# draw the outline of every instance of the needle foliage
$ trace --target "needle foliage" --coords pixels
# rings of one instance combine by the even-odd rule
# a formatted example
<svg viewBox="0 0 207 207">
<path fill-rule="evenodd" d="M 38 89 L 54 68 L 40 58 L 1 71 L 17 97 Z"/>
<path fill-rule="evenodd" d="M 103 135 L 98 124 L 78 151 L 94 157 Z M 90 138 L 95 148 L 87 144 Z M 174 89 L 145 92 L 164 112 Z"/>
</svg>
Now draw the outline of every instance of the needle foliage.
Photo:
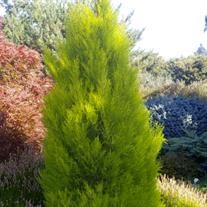
<svg viewBox="0 0 207 207">
<path fill-rule="evenodd" d="M 125 25 L 118 23 L 117 13 L 112 10 L 109 0 L 90 1 L 90 5 L 78 3 L 70 6 L 66 28 L 66 39 L 60 44 L 56 57 L 48 52 L 45 56 L 47 66 L 55 81 L 55 87 L 45 100 L 44 121 L 47 131 L 47 135 L 44 145 L 44 151 L 45 167 L 41 174 L 41 183 L 44 193 L 46 206 L 51 207 L 123 207 L 156 207 L 161 206 L 159 193 L 156 186 L 156 179 L 158 168 L 156 157 L 160 149 L 163 140 L 160 128 L 150 128 L 149 115 L 145 107 L 137 86 L 137 72 L 131 68 L 129 63 L 130 55 L 130 44 Z"/>
</svg>

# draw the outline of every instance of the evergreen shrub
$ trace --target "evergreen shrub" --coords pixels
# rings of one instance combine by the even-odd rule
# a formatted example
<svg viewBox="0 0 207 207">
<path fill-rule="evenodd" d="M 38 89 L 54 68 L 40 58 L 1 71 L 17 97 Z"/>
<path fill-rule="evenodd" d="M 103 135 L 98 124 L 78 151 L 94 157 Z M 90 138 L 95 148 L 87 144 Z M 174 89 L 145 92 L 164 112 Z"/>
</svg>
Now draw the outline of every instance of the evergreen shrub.
<svg viewBox="0 0 207 207">
<path fill-rule="evenodd" d="M 0 5 L 6 10 L 4 17 L 4 32 L 7 38 L 11 41 L 17 44 L 22 44 L 34 49 L 42 53 L 45 48 L 49 48 L 55 52 L 58 43 L 60 39 L 64 39 L 66 34 L 65 27 L 65 22 L 67 15 L 66 15 L 71 2 L 67 0 L 52 0 L 48 1 L 42 0 L 29 0 L 31 1 L 20 0 L 10 1 L 4 0 L 0 1 Z M 132 29 L 130 26 L 130 22 L 133 12 L 132 12 L 126 17 L 120 21 L 127 23 L 127 32 L 129 36 L 131 41 L 130 46 L 134 47 L 142 34 L 144 30 Z M 86 5 L 88 1 L 82 0 L 78 0 Z M 92 2 L 89 6 L 94 9 Z M 133 55 L 135 52 L 133 50 Z"/>
<path fill-rule="evenodd" d="M 155 207 L 162 206 L 156 183 L 156 179 L 158 168 L 156 157 L 160 149 L 163 139 L 160 127 L 151 128 L 149 114 L 145 107 L 138 89 L 137 76 L 136 70 L 132 69 L 129 64 L 130 54 L 130 44 L 124 24 L 118 24 L 117 15 L 111 8 L 108 0 L 92 1 L 93 11 L 89 6 L 82 4 L 75 5 L 70 8 L 66 27 L 66 39 L 58 48 L 57 56 L 53 56 L 49 51 L 46 55 L 46 63 L 55 81 L 55 85 L 52 92 L 46 97 L 44 113 L 44 121 L 47 131 L 43 150 L 45 163 L 45 167 L 41 174 L 41 183 L 45 198 L 45 205 L 51 207 L 63 206 L 92 207 L 145 207 Z"/>
<path fill-rule="evenodd" d="M 55 50 L 58 39 L 64 38 L 65 29 L 64 27 L 65 15 L 67 11 L 68 5 L 68 0 L 51 0 L 47 1 L 43 0 L 32 0 L 28 1 L 22 0 L 16 0 L 11 2 L 7 1 L 1 4 L 6 10 L 4 17 L 4 24 L 5 22 L 4 32 L 7 38 L 11 41 L 17 44 L 21 44 L 26 45 L 31 48 L 35 49 L 41 52 L 47 47 L 53 50 Z"/>
</svg>

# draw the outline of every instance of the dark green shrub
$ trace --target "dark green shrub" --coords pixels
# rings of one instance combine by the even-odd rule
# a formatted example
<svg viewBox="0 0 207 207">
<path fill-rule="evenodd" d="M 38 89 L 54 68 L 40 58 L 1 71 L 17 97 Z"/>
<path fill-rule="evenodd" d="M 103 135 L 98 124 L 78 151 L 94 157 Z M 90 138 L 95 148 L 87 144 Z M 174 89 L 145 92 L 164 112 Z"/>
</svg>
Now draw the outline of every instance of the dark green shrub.
<svg viewBox="0 0 207 207">
<path fill-rule="evenodd" d="M 186 82 L 185 83 L 187 86 L 195 81 L 207 80 L 207 57 L 205 56 L 194 55 L 186 58 L 173 59 L 169 61 L 168 61 L 167 65 L 169 65 L 167 67 L 172 77 L 175 82 L 180 81 Z"/>
<path fill-rule="evenodd" d="M 163 150 L 163 154 L 170 153 L 178 154 L 181 153 L 188 159 L 194 161 L 197 165 L 198 166 L 194 166 L 195 171 L 198 173 L 200 172 L 207 173 L 207 134 L 206 132 L 199 136 L 194 132 L 186 131 L 186 135 L 181 137 L 175 137 L 168 139 L 168 143 L 164 146 Z M 190 171 L 194 169 L 192 168 L 194 167 L 189 167 Z M 186 172 L 186 176 L 188 175 Z M 197 173 L 197 175 L 198 178 L 198 174 Z"/>
<path fill-rule="evenodd" d="M 201 167 L 195 158 L 187 156 L 184 152 L 180 151 L 176 152 L 170 151 L 167 152 L 166 151 L 162 152 L 159 158 L 161 163 L 162 168 L 161 169 L 161 174 L 165 174 L 169 176 L 170 177 L 174 177 L 177 179 L 179 179 L 192 182 L 194 178 L 202 178 L 205 174 L 204 170 Z"/>
<path fill-rule="evenodd" d="M 173 96 L 158 96 L 156 97 L 152 97 L 147 100 L 146 104 L 150 111 L 153 123 L 158 122 L 164 126 L 164 133 L 167 138 L 184 136 L 187 134 L 186 131 L 194 131 L 199 136 L 206 132 L 207 126 L 207 102 L 204 100 L 198 97 Z"/>
<path fill-rule="evenodd" d="M 47 135 L 45 140 L 44 151 L 45 168 L 41 175 L 41 182 L 44 192 L 46 206 L 101 207 L 156 207 L 161 206 L 159 195 L 156 185 L 156 178 L 158 167 L 156 160 L 162 141 L 162 134 L 160 128 L 151 128 L 148 113 L 138 92 L 137 73 L 129 66 L 129 41 L 124 25 L 118 24 L 116 13 L 112 11 L 108 0 L 93 1 L 94 11 L 84 4 L 79 4 L 70 8 L 67 24 L 67 38 L 59 47 L 56 58 L 50 54 L 46 54 L 46 62 L 55 82 L 55 87 L 47 98 L 44 113 L 44 122 L 47 129 Z"/>
<path fill-rule="evenodd" d="M 160 96 L 156 97 L 152 97 L 145 103 L 150 108 L 153 123 L 158 123 L 163 124 L 164 128 L 165 137 L 167 138 L 167 143 L 163 147 L 161 155 L 162 164 L 163 168 L 162 172 L 166 173 L 168 175 L 175 176 L 176 178 L 191 179 L 191 180 L 195 177 L 200 177 L 204 176 L 207 172 L 207 135 L 206 131 L 207 127 L 207 105 L 206 101 L 197 97 L 171 96 Z"/>
</svg>

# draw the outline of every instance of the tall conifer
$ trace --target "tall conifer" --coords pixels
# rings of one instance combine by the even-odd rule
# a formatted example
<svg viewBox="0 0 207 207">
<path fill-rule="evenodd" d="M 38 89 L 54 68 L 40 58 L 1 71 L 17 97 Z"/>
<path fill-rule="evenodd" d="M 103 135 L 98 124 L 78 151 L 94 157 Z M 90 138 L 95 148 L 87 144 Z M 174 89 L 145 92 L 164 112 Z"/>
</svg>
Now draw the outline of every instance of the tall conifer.
<svg viewBox="0 0 207 207">
<path fill-rule="evenodd" d="M 117 15 L 111 8 L 109 0 L 98 0 L 89 6 L 79 3 L 70 8 L 68 15 L 66 40 L 60 44 L 56 58 L 51 54 L 46 55 L 46 63 L 55 81 L 55 87 L 46 99 L 46 104 L 44 112 L 44 122 L 47 129 L 47 136 L 45 140 L 44 150 L 45 168 L 41 175 L 41 182 L 44 192 L 46 206 L 51 207 L 63 206 L 68 207 L 157 207 L 161 205 L 156 185 L 156 179 L 158 167 L 156 160 L 162 141 L 162 134 L 160 129 L 150 128 L 149 115 L 145 108 L 138 89 L 137 72 L 131 68 L 129 63 L 130 45 L 125 26 L 118 23 Z"/>
</svg>

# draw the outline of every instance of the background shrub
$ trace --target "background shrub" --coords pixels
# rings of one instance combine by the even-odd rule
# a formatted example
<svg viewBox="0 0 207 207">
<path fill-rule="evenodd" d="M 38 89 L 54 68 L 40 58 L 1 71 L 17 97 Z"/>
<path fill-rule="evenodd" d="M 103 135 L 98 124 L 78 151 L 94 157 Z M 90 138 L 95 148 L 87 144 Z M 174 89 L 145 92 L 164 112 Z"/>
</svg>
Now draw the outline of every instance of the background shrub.
<svg viewBox="0 0 207 207">
<path fill-rule="evenodd" d="M 172 153 L 176 155 L 181 158 L 180 154 L 182 154 L 187 158 L 186 160 L 192 159 L 192 163 L 196 163 L 197 167 L 191 167 L 187 168 L 192 170 L 189 171 L 194 171 L 198 174 L 194 177 L 201 177 L 201 171 L 204 176 L 206 172 L 207 174 L 207 134 L 206 132 L 199 136 L 192 132 L 188 131 L 185 136 L 179 137 L 175 137 L 168 139 L 168 143 L 164 146 L 163 150 L 163 154 L 168 154 Z M 186 175 L 182 176 L 184 177 L 191 176 L 189 175 L 191 174 L 186 172 Z M 187 166 L 185 162 L 183 162 L 183 166 Z M 173 165 L 176 166 L 176 164 Z"/>
<path fill-rule="evenodd" d="M 203 134 L 207 128 L 207 102 L 197 97 L 172 96 L 155 96 L 157 97 L 152 97 L 147 100 L 146 104 L 149 109 L 151 113 L 152 121 L 154 122 L 158 122 L 164 126 L 164 133 L 167 138 L 174 137 L 178 137 L 186 135 L 186 130 L 195 131 L 196 134 L 199 135 Z"/>
<path fill-rule="evenodd" d="M 207 125 L 207 105 L 206 100 L 196 97 L 174 96 L 156 96 L 148 99 L 147 104 L 151 112 L 152 120 L 153 123 L 157 122 L 163 125 L 164 129 L 165 137 L 167 138 L 166 143 L 163 147 L 160 157 L 162 161 L 162 172 L 166 173 L 167 175 L 174 176 L 177 178 L 188 179 L 192 180 L 194 176 L 200 178 L 207 173 L 207 153 L 206 155 L 207 147 L 206 143 L 207 141 L 206 131 Z M 181 92 L 185 94 L 185 91 Z"/>
<path fill-rule="evenodd" d="M 13 42 L 17 44 L 22 44 L 34 49 L 42 53 L 46 47 L 56 52 L 57 43 L 65 38 L 65 24 L 66 14 L 71 3 L 67 0 L 52 0 L 48 1 L 42 0 L 32 0 L 28 1 L 22 0 L 16 0 L 11 2 L 9 1 L 2 1 L 1 4 L 6 10 L 6 14 L 4 16 L 4 32 L 7 38 Z M 130 38 L 131 47 L 134 47 L 136 43 L 140 38 L 144 30 L 132 29 L 130 26 L 130 22 L 133 12 L 132 12 L 126 17 L 120 21 L 127 24 L 127 32 Z M 87 1 L 80 0 L 81 3 L 87 4 Z M 93 4 L 88 3 L 88 4 L 94 10 Z"/>
<path fill-rule="evenodd" d="M 21 0 L 16 0 L 11 3 L 4 3 L 3 5 L 6 9 L 6 13 L 4 17 L 4 32 L 7 38 L 13 42 L 17 44 L 22 44 L 37 50 L 41 52 L 47 47 L 55 51 L 56 44 L 58 39 L 62 39 L 64 37 L 65 29 L 65 14 L 67 10 L 68 6 L 67 0 L 52 0 L 48 1 L 42 0 L 33 0 L 29 1 Z"/>
<path fill-rule="evenodd" d="M 207 100 L 207 82 L 206 80 L 202 81 L 196 81 L 191 84 L 187 85 L 186 86 L 184 82 L 176 82 L 176 83 L 171 80 L 172 81 L 168 83 L 170 84 L 166 84 L 163 82 L 159 79 L 158 78 L 158 82 L 160 80 L 160 84 L 158 83 L 157 82 L 158 87 L 159 85 L 161 86 L 154 89 L 151 89 L 151 92 L 147 94 L 146 98 L 152 97 L 155 96 L 175 96 L 194 97 L 198 97 L 201 99 Z M 148 87 L 147 83 L 145 87 Z M 153 84 L 150 86 L 153 87 Z M 153 82 L 153 78 L 154 78 L 153 76 L 152 80 Z M 156 93 L 154 92 L 155 90 L 156 92 Z M 163 88 L 162 86 L 163 84 Z"/>
<path fill-rule="evenodd" d="M 164 93 L 166 93 L 166 91 L 169 91 L 173 84 L 175 84 L 170 76 L 164 75 L 163 76 L 155 75 L 149 72 L 140 72 L 139 75 L 140 84 L 140 88 L 142 95 L 144 99 L 148 99 L 150 97 L 160 95 Z"/>
<path fill-rule="evenodd" d="M 172 77 L 175 82 L 180 81 L 186 82 L 184 83 L 187 85 L 192 83 L 195 81 L 207 80 L 207 57 L 205 56 L 193 55 L 195 56 L 190 56 L 186 58 L 173 59 L 169 61 L 168 60 L 167 67 Z"/>
<path fill-rule="evenodd" d="M 134 54 L 132 62 L 134 67 L 138 68 L 141 74 L 143 71 L 144 73 L 147 72 L 155 76 L 159 76 L 168 75 L 167 65 L 165 60 L 158 54 L 151 51 L 136 50 L 138 51 Z"/>
<path fill-rule="evenodd" d="M 193 182 L 194 178 L 199 178 L 199 179 L 203 178 L 206 174 L 205 168 L 204 170 L 201 165 L 196 158 L 192 156 L 188 156 L 188 153 L 182 152 L 183 151 L 178 151 L 174 152 L 173 150 L 164 150 L 162 149 L 160 156 L 159 154 L 159 159 L 161 163 L 161 171 L 160 169 L 161 174 L 165 174 L 169 176 L 170 177 L 174 177 L 177 179 L 183 180 L 187 182 Z"/>
</svg>

